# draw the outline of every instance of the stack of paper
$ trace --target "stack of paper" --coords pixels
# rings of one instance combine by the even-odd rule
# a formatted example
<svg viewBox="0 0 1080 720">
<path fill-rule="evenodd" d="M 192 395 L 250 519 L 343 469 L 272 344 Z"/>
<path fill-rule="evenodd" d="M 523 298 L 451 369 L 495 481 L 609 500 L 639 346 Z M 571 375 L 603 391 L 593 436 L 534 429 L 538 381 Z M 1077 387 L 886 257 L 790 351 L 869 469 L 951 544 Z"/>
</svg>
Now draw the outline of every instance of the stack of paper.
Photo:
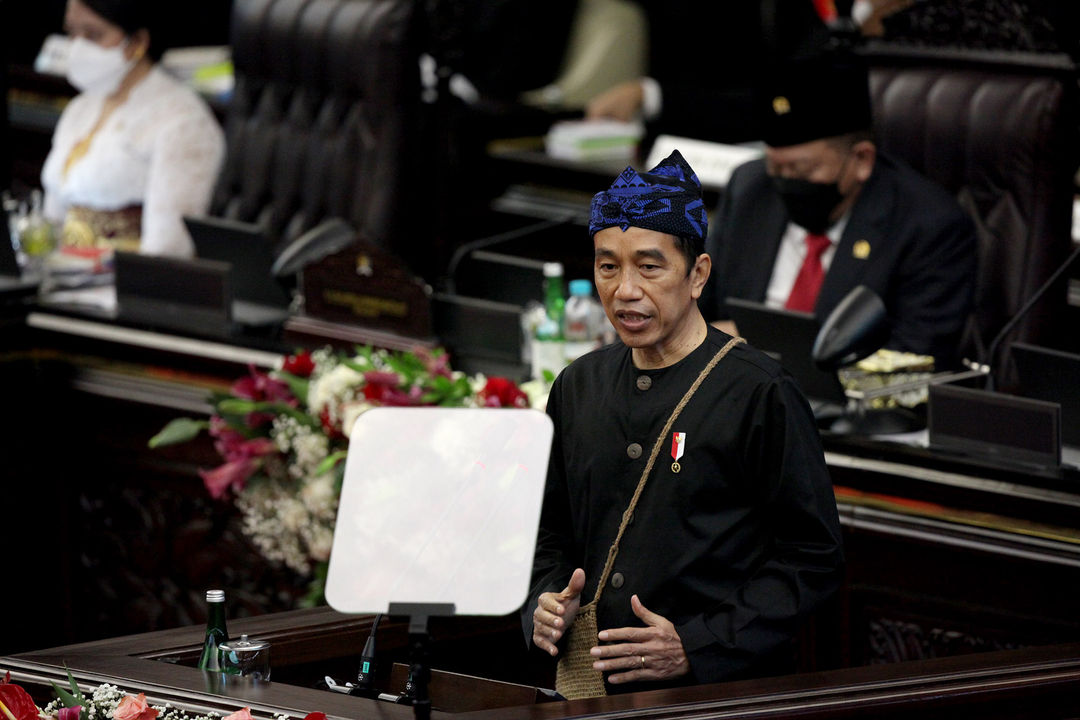
<svg viewBox="0 0 1080 720">
<path fill-rule="evenodd" d="M 644 135 L 644 126 L 640 123 L 630 123 L 608 120 L 574 120 L 555 123 L 550 129 L 545 139 L 546 152 L 549 156 L 562 159 L 577 160 L 611 160 L 630 161 L 635 157 L 638 145 Z"/>
</svg>

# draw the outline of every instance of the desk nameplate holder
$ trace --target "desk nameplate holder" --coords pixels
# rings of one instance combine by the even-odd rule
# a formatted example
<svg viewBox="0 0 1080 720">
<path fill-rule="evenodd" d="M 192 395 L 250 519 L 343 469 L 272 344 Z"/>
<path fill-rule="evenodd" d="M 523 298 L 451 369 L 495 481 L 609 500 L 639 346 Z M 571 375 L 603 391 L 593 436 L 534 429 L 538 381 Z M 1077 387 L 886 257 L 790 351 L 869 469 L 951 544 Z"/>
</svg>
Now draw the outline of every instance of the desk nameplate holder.
<svg viewBox="0 0 1080 720">
<path fill-rule="evenodd" d="M 516 611 L 527 598 L 553 428 L 548 416 L 535 410 L 463 408 L 401 408 L 379 407 L 362 414 L 352 428 L 326 585 L 327 603 L 340 613 L 408 615 L 412 653 L 412 701 L 416 718 L 429 718 L 431 707 L 426 689 L 429 617 L 460 615 L 505 615 Z"/>
<path fill-rule="evenodd" d="M 975 457 L 994 458 L 999 461 L 1047 470 L 1058 470 L 1061 465 L 1061 409 L 1059 404 L 977 389 L 942 384 L 931 386 L 929 391 L 928 414 L 929 443 L 931 447 Z"/>
</svg>

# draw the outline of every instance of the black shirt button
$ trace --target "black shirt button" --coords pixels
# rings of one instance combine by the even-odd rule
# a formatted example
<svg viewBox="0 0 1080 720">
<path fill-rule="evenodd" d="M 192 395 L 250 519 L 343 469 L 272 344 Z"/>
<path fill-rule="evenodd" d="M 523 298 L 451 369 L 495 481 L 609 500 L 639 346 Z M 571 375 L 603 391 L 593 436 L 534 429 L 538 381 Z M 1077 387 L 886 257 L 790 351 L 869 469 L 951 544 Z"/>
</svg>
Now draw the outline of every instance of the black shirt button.
<svg viewBox="0 0 1080 720">
<path fill-rule="evenodd" d="M 624 577 L 621 573 L 617 572 L 611 576 L 610 583 L 611 587 L 615 589 L 619 589 L 623 586 L 625 581 Z"/>
<path fill-rule="evenodd" d="M 646 391 L 650 389 L 652 384 L 652 380 L 650 376 L 646 375 L 640 375 L 636 380 L 636 386 L 638 390 L 642 391 Z"/>
<path fill-rule="evenodd" d="M 636 443 L 631 443 L 627 448 L 626 452 L 630 459 L 639 459 L 642 453 L 642 448 L 640 444 Z"/>
</svg>

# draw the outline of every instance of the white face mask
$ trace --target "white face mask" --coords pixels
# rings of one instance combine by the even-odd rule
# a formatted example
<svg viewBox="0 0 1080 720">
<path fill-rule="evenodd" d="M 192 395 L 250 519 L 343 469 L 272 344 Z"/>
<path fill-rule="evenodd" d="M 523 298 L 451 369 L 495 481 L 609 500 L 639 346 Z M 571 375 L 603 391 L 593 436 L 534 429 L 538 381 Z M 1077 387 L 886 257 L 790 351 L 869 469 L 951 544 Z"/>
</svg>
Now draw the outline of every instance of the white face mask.
<svg viewBox="0 0 1080 720">
<path fill-rule="evenodd" d="M 67 79 L 74 87 L 84 92 L 107 94 L 114 92 L 136 63 L 135 59 L 127 59 L 124 54 L 124 43 L 108 49 L 81 37 L 76 37 L 71 44 L 68 59 Z"/>
</svg>

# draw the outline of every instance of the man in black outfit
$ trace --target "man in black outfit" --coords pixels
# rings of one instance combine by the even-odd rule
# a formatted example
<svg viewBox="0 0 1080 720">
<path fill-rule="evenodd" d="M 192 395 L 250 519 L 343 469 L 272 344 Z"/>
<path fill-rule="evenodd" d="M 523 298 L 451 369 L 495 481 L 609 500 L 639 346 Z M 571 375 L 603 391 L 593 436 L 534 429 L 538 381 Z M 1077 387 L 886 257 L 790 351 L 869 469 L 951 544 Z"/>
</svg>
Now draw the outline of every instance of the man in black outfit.
<svg viewBox="0 0 1080 720">
<path fill-rule="evenodd" d="M 842 549 L 835 501 L 813 415 L 793 380 L 770 358 L 705 323 L 696 303 L 712 266 L 702 247 L 708 226 L 697 177 L 677 151 L 647 174 L 627 168 L 609 190 L 593 197 L 591 224 L 598 294 L 621 341 L 575 360 L 555 381 L 547 405 L 555 430 L 533 572 L 533 588 L 522 615 L 524 633 L 532 645 L 555 657 L 565 653 L 564 633 L 571 632 L 581 607 L 596 597 L 613 539 L 625 528 L 596 609 L 598 635 L 584 638 L 609 692 L 627 692 L 777 673 L 792 669 L 790 642 L 800 621 L 841 583 Z M 684 395 L 712 360 L 716 363 L 687 402 Z M 644 482 L 635 509 L 624 518 L 639 484 Z M 667 421 L 676 407 L 685 404 L 674 422 Z"/>
</svg>

